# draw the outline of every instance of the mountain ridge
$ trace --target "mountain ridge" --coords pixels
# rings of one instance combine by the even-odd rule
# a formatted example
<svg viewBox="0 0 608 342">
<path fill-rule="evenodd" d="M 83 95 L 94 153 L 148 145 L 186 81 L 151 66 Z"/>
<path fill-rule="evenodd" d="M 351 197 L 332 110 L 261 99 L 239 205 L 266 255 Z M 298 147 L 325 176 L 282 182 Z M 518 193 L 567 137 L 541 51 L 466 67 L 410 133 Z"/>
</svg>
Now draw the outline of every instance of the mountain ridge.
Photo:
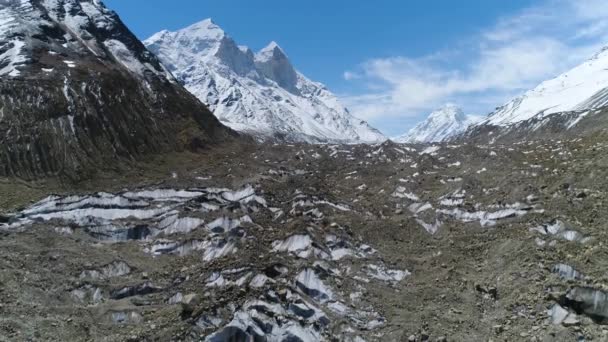
<svg viewBox="0 0 608 342">
<path fill-rule="evenodd" d="M 145 40 L 144 44 L 153 51 L 186 88 L 210 108 L 223 123 L 236 130 L 251 133 L 261 138 L 280 137 L 285 140 L 309 142 L 378 142 L 386 139 L 381 133 L 362 120 L 356 119 L 324 85 L 310 80 L 294 68 L 283 49 L 274 41 L 256 54 L 250 49 L 239 45 L 209 18 L 177 31 L 162 31 Z"/>
<path fill-rule="evenodd" d="M 62 175 L 72 178 L 82 178 L 104 167 L 118 167 L 122 160 L 126 163 L 147 155 L 200 148 L 235 136 L 234 132 L 226 128 L 193 96 L 180 85 L 158 60 L 129 30 L 114 11 L 109 10 L 100 0 L 8 0 L 0 8 L 0 132 L 2 146 L 0 150 L 0 175 L 27 178 Z"/>
<path fill-rule="evenodd" d="M 530 119 L 537 116 L 539 120 L 544 116 L 552 114 L 598 109 L 608 105 L 608 48 L 607 46 L 582 63 L 554 78 L 544 81 L 536 87 L 513 99 L 497 109 L 477 125 L 487 125 L 506 126 Z"/>
</svg>

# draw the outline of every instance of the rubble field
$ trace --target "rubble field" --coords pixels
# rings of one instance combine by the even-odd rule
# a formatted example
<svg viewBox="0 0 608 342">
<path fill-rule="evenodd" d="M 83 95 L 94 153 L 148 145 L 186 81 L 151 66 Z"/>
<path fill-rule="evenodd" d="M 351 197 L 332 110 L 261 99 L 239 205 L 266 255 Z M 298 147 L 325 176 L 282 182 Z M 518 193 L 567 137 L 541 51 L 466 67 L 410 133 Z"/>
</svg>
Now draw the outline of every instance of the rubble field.
<svg viewBox="0 0 608 342">
<path fill-rule="evenodd" d="M 181 164 L 176 162 L 162 165 L 167 174 L 122 180 L 109 187 L 92 181 L 76 192 L 67 187 L 43 188 L 13 196 L 0 215 L 0 341 L 526 341 L 602 341 L 608 339 L 608 255 L 606 221 L 608 142 L 589 137 L 564 140 L 524 141 L 507 145 L 405 145 L 388 142 L 380 145 L 255 145 L 233 154 L 225 151 Z"/>
</svg>

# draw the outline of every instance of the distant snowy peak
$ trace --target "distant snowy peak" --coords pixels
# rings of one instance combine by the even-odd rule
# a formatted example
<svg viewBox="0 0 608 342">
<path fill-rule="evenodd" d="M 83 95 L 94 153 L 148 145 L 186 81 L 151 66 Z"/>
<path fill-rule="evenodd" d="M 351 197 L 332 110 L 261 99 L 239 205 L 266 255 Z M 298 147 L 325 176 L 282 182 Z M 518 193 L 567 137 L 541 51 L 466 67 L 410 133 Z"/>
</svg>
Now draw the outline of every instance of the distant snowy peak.
<svg viewBox="0 0 608 342">
<path fill-rule="evenodd" d="M 463 132 L 472 124 L 478 121 L 479 117 L 465 115 L 461 108 L 452 104 L 448 104 L 431 113 L 426 120 L 420 123 L 413 128 L 405 135 L 395 138 L 394 140 L 401 143 L 421 143 L 440 142 L 459 134 Z"/>
<path fill-rule="evenodd" d="M 467 116 L 466 116 L 461 108 L 453 104 L 447 104 L 439 109 L 431 113 L 428 118 L 429 121 L 438 122 L 452 121 L 457 122 L 464 122 L 467 120 Z"/>
<path fill-rule="evenodd" d="M 334 95 L 323 85 L 310 80 L 296 70 L 285 52 L 275 41 L 256 53 L 244 46 L 239 45 L 216 24 L 208 19 L 175 32 L 165 31 L 157 33 L 144 42 L 185 86 L 192 93 L 211 108 L 215 115 L 227 125 L 239 131 L 244 131 L 263 137 L 281 137 L 287 140 L 314 142 L 376 142 L 385 140 L 384 136 L 365 122 L 353 117 Z"/>
<path fill-rule="evenodd" d="M 565 73 L 553 79 L 544 82 L 535 88 L 516 98 L 504 105 L 488 116 L 480 125 L 507 126 L 536 117 L 541 117 L 551 114 L 566 112 L 583 111 L 600 108 L 608 105 L 608 47 L 603 49 L 588 60 Z"/>
</svg>

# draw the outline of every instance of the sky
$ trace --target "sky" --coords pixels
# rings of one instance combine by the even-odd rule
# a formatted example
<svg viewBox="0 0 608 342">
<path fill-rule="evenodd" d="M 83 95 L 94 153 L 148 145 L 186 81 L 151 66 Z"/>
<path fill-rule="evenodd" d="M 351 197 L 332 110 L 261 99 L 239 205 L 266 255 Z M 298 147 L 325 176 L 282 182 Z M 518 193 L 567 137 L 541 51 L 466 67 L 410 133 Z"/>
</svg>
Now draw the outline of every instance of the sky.
<svg viewBox="0 0 608 342">
<path fill-rule="evenodd" d="M 366 120 L 389 136 L 403 134 L 432 111 L 447 103 L 459 105 L 468 114 L 485 115 L 514 97 L 586 60 L 608 43 L 608 7 L 604 0 L 411 0 L 318 0 L 296 1 L 274 0 L 105 0 L 106 5 L 115 10 L 139 38 L 144 39 L 163 29 L 175 30 L 210 17 L 240 44 L 258 50 L 274 40 L 286 51 L 296 68 L 311 79 L 326 84 L 356 116 Z"/>
</svg>

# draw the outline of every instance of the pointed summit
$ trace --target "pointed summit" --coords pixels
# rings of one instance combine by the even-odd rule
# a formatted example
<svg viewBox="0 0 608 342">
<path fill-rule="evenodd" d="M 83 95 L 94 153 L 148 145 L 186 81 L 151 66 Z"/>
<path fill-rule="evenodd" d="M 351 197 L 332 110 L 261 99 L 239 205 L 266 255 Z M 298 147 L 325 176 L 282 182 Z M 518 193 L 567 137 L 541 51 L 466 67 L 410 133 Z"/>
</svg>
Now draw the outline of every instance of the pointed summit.
<svg viewBox="0 0 608 342">
<path fill-rule="evenodd" d="M 448 103 L 443 106 L 429 115 L 428 120 L 443 120 L 447 119 L 452 120 L 458 122 L 463 122 L 467 120 L 467 118 L 462 109 L 455 104 L 451 103 Z"/>
<path fill-rule="evenodd" d="M 163 30 L 153 35 L 145 40 L 145 44 L 149 45 L 162 42 L 169 40 L 187 40 L 189 44 L 195 44 L 200 48 L 203 46 L 210 46 L 221 41 L 226 35 L 223 29 L 215 23 L 212 19 L 209 18 L 193 24 L 183 29 L 174 32 L 166 30 Z"/>
<path fill-rule="evenodd" d="M 440 142 L 445 140 L 465 131 L 468 126 L 479 119 L 475 117 L 465 115 L 461 108 L 454 104 L 446 104 L 429 115 L 426 120 L 418 124 L 405 135 L 395 138 L 395 141 L 403 143 L 419 143 Z"/>
<path fill-rule="evenodd" d="M 283 49 L 273 40 L 271 43 L 261 50 L 255 55 L 255 63 L 259 71 L 267 78 L 276 82 L 281 87 L 296 95 L 298 92 L 296 85 L 297 85 L 298 79 L 297 73 L 288 58 Z"/>
<path fill-rule="evenodd" d="M 275 41 L 271 41 L 268 45 L 259 51 L 256 55 L 256 60 L 263 62 L 274 59 L 280 59 L 282 58 L 287 59 L 287 56 L 282 48 Z"/>
<path fill-rule="evenodd" d="M 177 31 L 170 31 L 164 30 L 153 35 L 144 41 L 144 44 L 157 55 L 173 55 L 180 51 L 182 52 L 174 56 L 173 61 L 174 65 L 165 65 L 171 69 L 180 68 L 213 58 L 217 54 L 221 47 L 223 41 L 230 40 L 222 28 L 217 25 L 212 19 L 206 19 Z M 187 45 L 187 51 L 180 48 Z M 164 64 L 168 64 L 166 60 Z"/>
<path fill-rule="evenodd" d="M 180 31 L 184 31 L 193 32 L 197 31 L 205 34 L 209 36 L 215 35 L 219 39 L 225 35 L 225 32 L 210 18 L 201 21 L 193 24 Z"/>
</svg>

